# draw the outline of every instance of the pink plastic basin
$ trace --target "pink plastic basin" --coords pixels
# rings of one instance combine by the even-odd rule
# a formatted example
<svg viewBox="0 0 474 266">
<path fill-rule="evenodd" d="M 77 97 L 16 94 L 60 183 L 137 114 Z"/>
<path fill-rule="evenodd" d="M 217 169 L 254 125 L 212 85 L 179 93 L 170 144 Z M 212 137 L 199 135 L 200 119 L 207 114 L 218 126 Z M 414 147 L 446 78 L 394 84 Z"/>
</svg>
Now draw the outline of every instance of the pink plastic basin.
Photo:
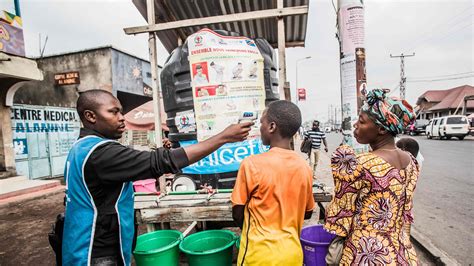
<svg viewBox="0 0 474 266">
<path fill-rule="evenodd" d="M 133 184 L 135 192 L 146 192 L 150 193 L 157 192 L 155 184 L 156 183 L 156 179 L 144 179 L 146 180 L 141 180 L 133 182 Z"/>
</svg>

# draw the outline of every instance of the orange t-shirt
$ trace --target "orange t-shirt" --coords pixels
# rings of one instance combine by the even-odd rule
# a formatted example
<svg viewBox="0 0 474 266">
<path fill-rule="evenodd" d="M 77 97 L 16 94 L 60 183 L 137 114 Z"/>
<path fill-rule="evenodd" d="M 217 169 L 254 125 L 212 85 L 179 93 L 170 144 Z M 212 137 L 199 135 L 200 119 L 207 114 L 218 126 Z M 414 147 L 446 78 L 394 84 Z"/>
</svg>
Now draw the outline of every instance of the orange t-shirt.
<svg viewBox="0 0 474 266">
<path fill-rule="evenodd" d="M 246 205 L 238 258 L 238 265 L 303 265 L 303 254 L 299 238 L 303 223 L 305 211 L 312 211 L 315 205 L 312 190 L 312 171 L 304 159 L 294 151 L 278 148 L 273 148 L 265 153 L 248 157 L 242 161 L 231 198 L 233 205 Z"/>
</svg>

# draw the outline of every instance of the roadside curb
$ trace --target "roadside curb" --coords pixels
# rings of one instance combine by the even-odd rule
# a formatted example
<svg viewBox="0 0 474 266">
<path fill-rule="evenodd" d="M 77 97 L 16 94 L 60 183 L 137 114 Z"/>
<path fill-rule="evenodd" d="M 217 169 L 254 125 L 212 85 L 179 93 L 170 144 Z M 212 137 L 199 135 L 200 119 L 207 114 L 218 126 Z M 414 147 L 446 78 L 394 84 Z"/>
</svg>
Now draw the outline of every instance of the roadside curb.
<svg viewBox="0 0 474 266">
<path fill-rule="evenodd" d="M 438 248 L 424 235 L 420 232 L 414 227 L 412 225 L 411 232 L 411 237 L 412 241 L 427 253 L 435 263 L 435 265 L 443 266 L 446 265 L 462 265 L 454 259 L 450 257 L 443 251 Z"/>
<path fill-rule="evenodd" d="M 51 188 L 44 189 L 42 190 L 29 193 L 0 200 L 0 208 L 6 207 L 18 204 L 23 202 L 40 198 L 53 195 L 60 193 L 63 193 L 65 190 L 65 186 L 61 185 L 58 185 Z"/>
</svg>

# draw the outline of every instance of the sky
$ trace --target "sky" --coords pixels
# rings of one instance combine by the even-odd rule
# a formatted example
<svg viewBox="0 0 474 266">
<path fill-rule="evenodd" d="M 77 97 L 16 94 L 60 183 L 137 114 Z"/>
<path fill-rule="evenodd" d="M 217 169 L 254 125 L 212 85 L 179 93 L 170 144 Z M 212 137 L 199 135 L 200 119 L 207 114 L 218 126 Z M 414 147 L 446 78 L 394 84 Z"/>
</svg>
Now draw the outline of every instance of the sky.
<svg viewBox="0 0 474 266">
<path fill-rule="evenodd" d="M 412 80 L 418 82 L 407 82 L 406 97 L 409 102 L 414 105 L 418 97 L 427 90 L 448 89 L 466 84 L 474 85 L 473 2 L 458 0 L 365 0 L 365 40 L 367 76 L 368 87 L 396 89 L 400 79 L 400 58 L 390 58 L 390 54 L 410 54 L 414 52 L 416 56 L 405 59 L 405 72 L 408 81 Z M 20 0 L 27 56 L 39 57 L 39 37 L 41 33 L 43 45 L 46 35 L 48 39 L 44 51 L 44 55 L 56 54 L 107 45 L 111 45 L 142 58 L 148 59 L 147 34 L 132 36 L 125 35 L 122 28 L 147 24 L 130 0 L 102 1 L 82 0 L 56 1 L 48 0 Z M 335 36 L 336 30 L 336 14 L 330 0 L 310 0 L 308 24 L 305 47 L 287 49 L 287 79 L 291 85 L 293 95 L 297 83 L 299 88 L 307 88 L 307 100 L 299 103 L 305 120 L 311 119 L 328 120 L 328 105 L 340 106 L 339 49 Z M 168 55 L 165 49 L 158 44 L 159 64 L 163 64 Z M 7 9 L 12 6 L 13 0 L 0 0 L 0 9 Z M 296 79 L 296 60 L 308 56 L 312 58 L 298 62 L 298 83 Z M 393 95 L 398 96 L 400 91 L 394 90 Z"/>
</svg>

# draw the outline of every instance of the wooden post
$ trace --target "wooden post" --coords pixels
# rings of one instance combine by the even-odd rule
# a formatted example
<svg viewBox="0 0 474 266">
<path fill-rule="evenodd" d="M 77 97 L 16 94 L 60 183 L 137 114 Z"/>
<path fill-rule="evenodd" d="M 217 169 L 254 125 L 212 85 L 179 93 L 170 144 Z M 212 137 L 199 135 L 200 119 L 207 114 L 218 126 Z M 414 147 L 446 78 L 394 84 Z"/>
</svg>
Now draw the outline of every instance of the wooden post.
<svg viewBox="0 0 474 266">
<path fill-rule="evenodd" d="M 160 82 L 158 72 L 157 54 L 156 39 L 156 34 L 153 32 L 149 32 L 149 50 L 151 69 L 151 85 L 152 89 L 154 114 L 155 132 L 155 143 L 157 147 L 162 146 L 162 130 L 161 123 L 160 92 L 159 90 L 160 86 Z M 149 25 L 154 25 L 155 23 L 154 0 L 147 0 L 147 16 Z"/>
<path fill-rule="evenodd" d="M 284 88 L 286 80 L 286 66 L 285 49 L 285 45 L 286 41 L 285 32 L 284 18 L 285 17 L 282 16 L 278 17 L 278 51 L 279 55 L 278 59 L 279 71 L 279 89 L 280 99 L 285 99 L 285 97 Z M 284 7 L 283 2 L 283 0 L 277 0 L 277 8 L 282 8 Z"/>
</svg>

